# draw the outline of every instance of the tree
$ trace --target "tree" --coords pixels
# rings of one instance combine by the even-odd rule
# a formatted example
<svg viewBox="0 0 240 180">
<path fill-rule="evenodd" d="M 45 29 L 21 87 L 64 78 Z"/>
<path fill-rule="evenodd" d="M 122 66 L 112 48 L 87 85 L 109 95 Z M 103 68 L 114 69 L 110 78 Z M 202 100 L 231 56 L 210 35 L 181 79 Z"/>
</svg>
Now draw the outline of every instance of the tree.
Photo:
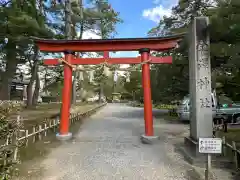
<svg viewBox="0 0 240 180">
<path fill-rule="evenodd" d="M 45 16 L 41 15 L 36 5 L 38 0 L 29 0 L 21 1 L 13 0 L 11 1 L 2 1 L 0 5 L 1 10 L 0 13 L 1 20 L 0 27 L 0 39 L 3 51 L 6 55 L 5 62 L 6 62 L 6 66 L 4 74 L 2 78 L 2 85 L 0 91 L 0 99 L 10 99 L 10 86 L 17 67 L 18 63 L 22 63 L 22 56 L 24 56 L 27 50 L 32 45 L 32 41 L 28 38 L 31 36 L 45 37 L 49 36 L 50 32 L 43 24 L 45 23 Z M 7 43 L 5 42 L 6 38 L 8 41 Z"/>
<path fill-rule="evenodd" d="M 102 39 L 106 39 L 110 37 L 113 37 L 116 32 L 116 24 L 122 22 L 122 21 L 119 17 L 119 13 L 115 12 L 109 4 L 109 2 L 105 0 L 97 0 L 95 6 L 97 12 L 100 12 L 102 16 L 101 15 L 100 20 L 96 27 L 97 28 L 99 33 L 98 33 L 101 37 Z M 105 74 L 103 74 L 104 70 L 104 66 L 103 66 L 98 70 L 96 71 L 96 75 L 98 75 L 97 77 L 95 76 L 97 79 L 96 83 L 97 82 L 99 86 L 99 100 L 100 102 L 104 93 L 104 86 L 106 83 L 107 78 Z"/>
<path fill-rule="evenodd" d="M 234 92 L 239 88 L 239 64 L 239 44 L 239 39 L 238 35 L 240 29 L 238 24 L 239 18 L 239 8 L 240 4 L 237 0 L 217 1 L 214 2 L 206 0 L 180 0 L 177 6 L 173 7 L 171 17 L 163 17 L 163 18 L 156 27 L 149 31 L 149 36 L 170 35 L 177 33 L 188 32 L 188 28 L 193 17 L 201 15 L 209 16 L 210 20 L 210 24 L 209 28 L 210 32 L 211 50 L 211 60 L 213 76 L 212 87 L 216 87 L 216 83 L 221 82 L 224 84 L 219 92 L 222 92 L 233 97 Z M 169 101 L 173 98 L 181 99 L 185 95 L 188 93 L 188 42 L 185 38 L 181 43 L 179 48 L 173 51 L 166 53 L 156 53 L 160 56 L 165 55 L 173 55 L 174 61 L 172 65 L 165 66 L 161 65 L 155 65 L 156 72 L 152 73 L 153 76 L 157 76 L 158 82 L 156 82 L 153 89 L 157 89 L 161 90 L 161 96 L 154 92 L 153 98 L 158 101 L 162 101 L 162 97 L 166 97 Z"/>
<path fill-rule="evenodd" d="M 94 0 L 88 1 L 92 8 L 83 7 L 82 1 L 80 0 L 71 3 L 72 11 L 71 17 L 72 31 L 72 39 L 82 39 L 83 33 L 86 31 L 90 31 L 95 32 L 102 37 L 107 38 L 111 36 L 115 31 L 115 27 L 117 23 L 122 22 L 119 18 L 119 13 L 115 12 L 110 6 L 108 1 L 98 0 Z M 50 8 L 52 15 L 56 21 L 50 25 L 56 29 L 57 27 L 58 32 L 63 33 L 63 29 L 64 23 L 58 23 L 60 22 L 64 22 L 63 15 L 63 8 L 64 8 L 63 4 L 56 4 L 55 6 Z M 81 72 L 74 72 L 73 91 L 73 98 L 72 102 L 74 103 L 76 100 L 76 90 L 81 89 L 82 83 L 78 80 Z M 80 56 L 84 54 L 78 53 L 77 56 Z M 103 77 L 102 81 L 105 78 Z M 58 37 L 61 38 L 63 37 Z M 102 89 L 104 88 L 99 88 Z"/>
<path fill-rule="evenodd" d="M 235 100 L 239 102 L 240 98 L 238 93 L 240 89 L 240 75 L 239 71 L 240 67 L 239 57 L 240 49 L 239 51 L 240 42 L 239 35 L 240 31 L 240 27 L 238 23 L 240 15 L 240 5 L 238 1 L 234 0 L 230 1 L 228 0 L 226 1 L 217 1 L 217 5 L 215 9 L 211 9 L 209 13 L 211 20 L 210 33 L 211 31 L 211 52 L 212 64 L 217 71 L 217 76 L 218 74 L 217 80 L 223 85 L 220 91 Z"/>
<path fill-rule="evenodd" d="M 132 94 L 133 101 L 138 100 L 138 101 L 142 99 L 141 98 L 143 94 L 142 89 L 141 72 L 140 70 L 135 70 L 137 71 L 132 71 L 130 74 L 130 82 L 126 82 L 124 85 L 124 87 L 129 94 Z"/>
</svg>

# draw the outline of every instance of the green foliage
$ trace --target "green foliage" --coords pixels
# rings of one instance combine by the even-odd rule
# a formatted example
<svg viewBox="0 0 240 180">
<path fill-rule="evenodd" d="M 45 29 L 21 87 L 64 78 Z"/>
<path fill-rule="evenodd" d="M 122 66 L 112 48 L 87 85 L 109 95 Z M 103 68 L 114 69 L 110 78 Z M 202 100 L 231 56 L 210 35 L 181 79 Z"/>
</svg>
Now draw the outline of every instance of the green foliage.
<svg viewBox="0 0 240 180">
<path fill-rule="evenodd" d="M 166 35 L 178 33 L 187 32 L 192 18 L 200 15 L 209 16 L 210 20 L 210 24 L 209 28 L 210 32 L 211 50 L 212 80 L 213 78 L 212 86 L 215 87 L 218 82 L 222 86 L 217 88 L 217 94 L 221 93 L 226 94 L 234 100 L 240 100 L 240 96 L 238 92 L 240 91 L 240 72 L 239 74 L 240 64 L 239 58 L 240 50 L 239 46 L 240 34 L 240 28 L 239 24 L 240 16 L 240 4 L 238 0 L 232 0 L 222 1 L 216 0 L 214 6 L 210 0 L 179 0 L 179 2 L 172 10 L 172 15 L 169 17 L 163 17 L 163 18 L 156 27 L 149 31 L 149 36 L 153 36 Z M 163 54 L 166 55 L 172 55 L 174 59 L 173 65 L 155 65 L 156 72 L 152 72 L 153 80 L 158 80 L 152 84 L 153 94 L 153 99 L 156 101 L 170 101 L 173 99 L 181 99 L 184 95 L 188 94 L 188 67 L 188 42 L 185 38 L 181 43 L 179 48 L 174 51 Z M 159 56 L 164 55 L 160 53 Z"/>
<path fill-rule="evenodd" d="M 116 24 L 123 21 L 119 18 L 119 13 L 117 12 L 110 6 L 108 1 L 104 0 L 91 0 L 88 2 L 88 7 L 80 8 L 80 5 L 76 2 L 72 2 L 72 12 L 71 16 L 72 30 L 72 39 L 82 39 L 82 34 L 86 31 L 90 31 L 95 32 L 103 38 L 108 38 L 113 36 L 116 32 Z M 103 74 L 104 68 L 97 68 L 94 74 L 95 88 L 93 84 L 89 84 L 85 81 L 78 84 L 86 89 L 90 88 L 92 87 L 95 91 L 99 91 L 100 86 L 104 86 L 103 88 L 104 94 L 110 94 L 110 88 L 112 91 L 111 83 L 109 83 L 109 78 Z M 58 32 L 64 34 L 64 30 L 65 26 L 64 21 L 65 21 L 64 16 L 64 4 L 57 4 L 48 8 L 48 10 L 55 21 L 48 25 L 53 28 Z M 60 36 L 58 34 L 55 38 L 64 38 L 64 35 Z"/>
<path fill-rule="evenodd" d="M 97 84 L 104 83 L 105 80 L 106 82 L 107 78 L 107 77 L 104 73 L 104 67 L 103 66 L 99 68 L 96 68 L 95 72 L 94 70 L 94 80 Z"/>
<path fill-rule="evenodd" d="M 25 3 L 18 3 L 21 1 L 15 0 L 14 0 L 7 4 L 9 5 L 4 7 L 3 4 L 0 4 L 0 41 L 4 43 L 4 38 L 8 38 L 9 42 L 13 42 L 17 45 L 21 46 L 22 48 L 18 48 L 20 49 L 24 48 L 22 47 L 28 48 L 29 43 L 30 45 L 32 41 L 29 41 L 29 37 L 31 36 L 46 37 L 51 37 L 52 33 L 51 32 L 44 24 L 46 20 L 46 18 L 37 8 L 36 4 L 36 0 L 25 0 Z"/>
<path fill-rule="evenodd" d="M 115 82 L 115 88 L 113 93 L 125 93 L 126 91 L 125 87 L 124 89 L 124 85 L 126 82 L 126 78 L 123 76 L 118 76 L 117 82 Z M 113 75 L 112 77 L 112 83 L 113 81 Z"/>
<path fill-rule="evenodd" d="M 0 104 L 0 141 L 5 143 L 7 140 L 9 145 L 13 145 L 11 146 L 1 146 L 4 144 L 0 144 L 1 145 L 0 152 L 0 179 L 6 179 L 10 178 L 12 173 L 13 173 L 13 166 L 15 163 L 13 157 L 14 148 L 20 145 L 19 144 L 18 142 L 14 142 L 13 139 L 15 138 L 15 134 L 22 128 L 22 124 L 15 119 L 13 120 L 9 120 L 8 118 L 13 114 L 19 111 L 23 108 L 23 106 L 20 102 L 6 101 L 1 101 Z"/>
<path fill-rule="evenodd" d="M 143 94 L 142 87 L 141 72 L 140 70 L 138 71 L 132 71 L 130 74 L 130 82 L 126 82 L 124 85 L 124 87 L 129 94 L 131 94 L 133 99 L 136 100 L 140 100 Z"/>
</svg>

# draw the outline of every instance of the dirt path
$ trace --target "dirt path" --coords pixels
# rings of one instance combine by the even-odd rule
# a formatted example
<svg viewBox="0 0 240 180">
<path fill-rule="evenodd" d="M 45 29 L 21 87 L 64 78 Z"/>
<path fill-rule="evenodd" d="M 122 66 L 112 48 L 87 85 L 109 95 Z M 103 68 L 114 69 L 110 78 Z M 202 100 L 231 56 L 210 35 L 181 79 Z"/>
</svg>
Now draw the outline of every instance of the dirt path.
<svg viewBox="0 0 240 180">
<path fill-rule="evenodd" d="M 189 171 L 191 171 L 191 167 L 185 163 L 181 156 L 174 151 L 174 145 L 173 138 L 176 134 L 179 135 L 183 133 L 185 129 L 180 129 L 164 125 L 160 128 L 156 127 L 156 134 L 160 136 L 159 141 L 153 145 L 146 145 L 141 143 L 140 136 L 144 131 L 143 120 L 143 109 L 130 107 L 119 104 L 109 104 L 104 108 L 90 118 L 86 119 L 72 140 L 64 143 L 55 147 L 50 144 L 51 147 L 48 154 L 37 161 L 33 160 L 21 166 L 25 166 L 25 171 L 20 171 L 19 177 L 14 179 L 25 180 L 31 179 L 40 180 L 99 180 L 103 179 L 108 180 L 119 180 L 123 179 L 136 180 L 198 180 L 194 175 L 189 176 Z M 173 135 L 171 129 L 174 128 L 175 133 Z"/>
</svg>

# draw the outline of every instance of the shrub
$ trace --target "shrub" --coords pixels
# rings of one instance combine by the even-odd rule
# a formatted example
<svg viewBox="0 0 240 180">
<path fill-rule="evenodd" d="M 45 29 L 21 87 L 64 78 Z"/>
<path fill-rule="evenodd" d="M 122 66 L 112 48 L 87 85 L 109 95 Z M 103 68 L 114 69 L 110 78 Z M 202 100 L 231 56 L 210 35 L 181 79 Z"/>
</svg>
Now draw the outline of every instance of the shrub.
<svg viewBox="0 0 240 180">
<path fill-rule="evenodd" d="M 1 161 L 0 168 L 0 179 L 9 179 L 10 176 L 13 171 L 13 166 L 15 163 L 16 159 L 14 159 L 14 154 L 17 147 L 18 149 L 19 144 L 20 143 L 16 141 L 16 138 L 17 134 L 22 126 L 21 122 L 17 119 L 8 119 L 11 115 L 16 113 L 22 109 L 23 105 L 23 103 L 18 101 L 0 101 L 0 141 L 4 143 L 0 145 L 0 157 Z"/>
</svg>

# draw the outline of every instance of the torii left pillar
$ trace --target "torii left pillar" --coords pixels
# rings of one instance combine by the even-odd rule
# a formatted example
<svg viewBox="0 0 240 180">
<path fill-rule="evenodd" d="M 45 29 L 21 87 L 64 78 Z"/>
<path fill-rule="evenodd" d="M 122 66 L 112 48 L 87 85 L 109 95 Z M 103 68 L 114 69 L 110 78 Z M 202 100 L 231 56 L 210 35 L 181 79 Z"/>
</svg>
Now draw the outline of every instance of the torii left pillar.
<svg viewBox="0 0 240 180">
<path fill-rule="evenodd" d="M 139 52 L 141 55 L 141 61 L 143 62 L 147 62 L 142 65 L 142 82 L 144 101 L 144 114 L 145 130 L 145 134 L 141 136 L 141 140 L 143 143 L 150 144 L 154 142 L 156 140 L 158 140 L 158 136 L 154 136 L 153 123 L 152 104 L 151 90 L 150 73 L 150 64 L 148 63 L 150 56 L 150 49 L 144 48 L 142 50 L 141 48 Z"/>
<path fill-rule="evenodd" d="M 70 105 L 71 100 L 72 84 L 72 66 L 71 68 L 68 64 L 64 63 L 64 86 L 62 92 L 62 103 L 61 116 L 61 120 L 59 132 L 56 136 L 57 136 L 57 139 L 62 140 L 67 140 L 72 138 L 72 134 L 73 133 L 69 132 L 69 123 L 70 109 L 71 103 Z M 66 51 L 64 52 L 65 56 L 65 61 L 69 63 L 70 65 L 72 62 L 73 57 L 74 59 L 74 52 L 70 51 Z"/>
</svg>

